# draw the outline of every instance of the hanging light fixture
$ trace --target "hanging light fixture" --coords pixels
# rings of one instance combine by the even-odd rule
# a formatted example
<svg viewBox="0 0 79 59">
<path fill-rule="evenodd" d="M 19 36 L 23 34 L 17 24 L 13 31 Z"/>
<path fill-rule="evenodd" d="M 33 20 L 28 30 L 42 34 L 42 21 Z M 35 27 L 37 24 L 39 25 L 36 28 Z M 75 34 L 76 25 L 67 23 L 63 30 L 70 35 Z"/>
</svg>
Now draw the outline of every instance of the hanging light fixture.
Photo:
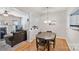
<svg viewBox="0 0 79 59">
<path fill-rule="evenodd" d="M 47 24 L 51 23 L 51 20 L 49 20 L 48 13 L 48 7 L 46 7 L 47 13 L 46 11 L 47 15 L 46 13 L 46 19 L 48 19 L 43 22 L 45 23 L 49 23 Z"/>
<path fill-rule="evenodd" d="M 5 10 L 3 14 L 4 16 L 8 16 L 8 12 Z"/>
<path fill-rule="evenodd" d="M 48 23 L 48 20 L 47 22 L 48 18 L 48 7 L 46 7 L 46 18 L 47 20 L 44 21 L 44 23 Z"/>
<path fill-rule="evenodd" d="M 54 20 L 51 19 L 50 21 L 48 13 L 49 12 L 48 9 L 50 7 L 46 7 L 46 20 L 44 22 L 45 24 L 54 25 L 56 24 L 56 19 L 52 19 Z"/>
<path fill-rule="evenodd" d="M 48 19 L 48 7 L 46 7 L 47 9 L 47 21 Z"/>
</svg>

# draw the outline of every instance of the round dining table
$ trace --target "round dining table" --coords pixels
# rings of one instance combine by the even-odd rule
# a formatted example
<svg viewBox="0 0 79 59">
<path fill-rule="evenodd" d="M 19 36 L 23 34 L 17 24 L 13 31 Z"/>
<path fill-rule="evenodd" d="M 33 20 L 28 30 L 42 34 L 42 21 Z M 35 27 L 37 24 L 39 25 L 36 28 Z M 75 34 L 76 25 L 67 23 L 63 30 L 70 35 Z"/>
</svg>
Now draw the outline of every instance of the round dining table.
<svg viewBox="0 0 79 59">
<path fill-rule="evenodd" d="M 54 47 L 55 49 L 55 45 L 56 33 L 50 32 L 42 32 L 36 35 L 36 41 L 38 39 L 42 39 L 46 40 L 48 48 L 48 52 L 50 50 L 50 46 L 49 42 L 52 41 L 54 42 Z"/>
</svg>

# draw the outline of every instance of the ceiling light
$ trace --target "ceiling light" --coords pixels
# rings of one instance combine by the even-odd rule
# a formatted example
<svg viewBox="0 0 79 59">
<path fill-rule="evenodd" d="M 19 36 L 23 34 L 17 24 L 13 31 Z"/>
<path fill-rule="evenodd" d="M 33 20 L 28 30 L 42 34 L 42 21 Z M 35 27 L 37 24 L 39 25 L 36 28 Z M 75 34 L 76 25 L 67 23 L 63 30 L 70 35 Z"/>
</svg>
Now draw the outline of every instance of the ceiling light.
<svg viewBox="0 0 79 59">
<path fill-rule="evenodd" d="M 7 11 L 4 11 L 3 15 L 5 16 L 9 16 L 8 15 Z"/>
<path fill-rule="evenodd" d="M 45 15 L 47 15 L 46 18 L 47 20 L 44 21 L 44 23 L 48 23 L 47 19 L 48 21 L 48 7 L 46 7 L 47 14 Z"/>
<path fill-rule="evenodd" d="M 56 19 L 53 20 L 49 20 L 49 18 L 48 13 L 49 15 L 48 11 L 48 7 L 46 7 L 47 12 L 46 16 L 46 20 L 43 22 L 50 25 L 55 25 L 56 23 Z"/>
<path fill-rule="evenodd" d="M 44 23 L 49 23 L 46 21 L 44 21 Z"/>
<path fill-rule="evenodd" d="M 51 23 L 50 19 L 49 21 L 48 19 L 48 23 Z"/>
</svg>

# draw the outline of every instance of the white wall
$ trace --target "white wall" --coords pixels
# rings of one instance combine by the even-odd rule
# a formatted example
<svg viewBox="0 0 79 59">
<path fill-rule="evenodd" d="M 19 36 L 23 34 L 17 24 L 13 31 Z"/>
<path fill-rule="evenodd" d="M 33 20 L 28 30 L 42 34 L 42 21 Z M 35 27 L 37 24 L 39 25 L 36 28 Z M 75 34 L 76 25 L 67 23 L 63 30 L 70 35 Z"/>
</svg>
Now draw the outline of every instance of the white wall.
<svg viewBox="0 0 79 59">
<path fill-rule="evenodd" d="M 67 25 L 67 30 L 68 28 L 67 33 L 67 41 L 70 49 L 73 50 L 79 50 L 79 31 L 73 30 L 71 29 L 69 25 L 70 25 L 70 14 L 72 13 L 77 9 L 79 8 L 70 8 L 67 13 L 68 13 L 67 16 L 67 22 L 68 20 Z"/>
<path fill-rule="evenodd" d="M 54 32 L 56 32 L 57 35 L 62 37 L 66 37 L 67 32 L 66 34 L 67 21 L 67 16 L 66 11 L 62 11 L 58 12 L 55 12 L 48 14 L 49 18 L 49 20 L 53 20 L 56 19 L 56 25 L 53 25 L 49 26 L 49 25 L 44 23 L 45 20 L 47 20 L 46 16 L 48 15 L 44 15 L 40 17 L 42 18 L 39 20 L 40 31 L 45 31 L 50 30 Z"/>
<path fill-rule="evenodd" d="M 40 18 L 39 14 L 33 14 L 31 13 L 29 14 L 30 18 L 29 16 L 30 21 L 29 19 L 30 23 L 29 24 L 28 37 L 28 41 L 31 42 L 33 41 L 33 39 L 37 38 L 35 37 L 38 32 L 39 29 L 33 29 L 32 26 L 36 25 L 34 26 L 38 26 L 38 25 Z M 32 31 L 31 29 L 32 27 Z"/>
<path fill-rule="evenodd" d="M 49 14 L 50 18 L 49 16 L 50 20 L 56 19 L 56 25 L 55 26 L 51 25 L 53 26 L 49 26 L 49 25 L 44 23 L 44 20 L 48 20 L 46 18 L 46 14 L 41 16 L 38 14 L 30 14 L 30 23 L 29 27 L 28 36 L 29 37 L 28 40 L 29 41 L 31 42 L 33 38 L 34 39 L 36 35 L 39 31 L 45 31 L 50 30 L 54 32 L 56 32 L 57 36 L 62 37 L 67 37 L 67 31 L 66 33 L 67 25 L 67 16 L 66 11 L 62 11 L 58 12 L 52 13 Z M 33 25 L 37 25 L 38 26 L 38 30 L 37 30 L 32 29 L 31 31 L 31 29 Z"/>
<path fill-rule="evenodd" d="M 21 23 L 22 25 L 24 30 L 27 30 L 28 28 L 29 22 L 26 20 L 29 19 L 28 13 L 27 15 L 22 17 L 21 19 Z"/>
</svg>

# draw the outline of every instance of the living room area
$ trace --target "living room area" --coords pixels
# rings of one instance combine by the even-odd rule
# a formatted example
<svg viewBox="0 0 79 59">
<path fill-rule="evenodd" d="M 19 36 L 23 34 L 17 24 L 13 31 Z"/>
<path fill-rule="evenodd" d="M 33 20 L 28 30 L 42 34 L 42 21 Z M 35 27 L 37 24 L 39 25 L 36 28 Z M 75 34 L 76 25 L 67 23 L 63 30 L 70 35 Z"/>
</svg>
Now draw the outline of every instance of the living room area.
<svg viewBox="0 0 79 59">
<path fill-rule="evenodd" d="M 36 50 L 40 51 L 44 50 L 43 51 L 71 51 L 79 50 L 78 45 L 79 47 L 79 42 L 78 38 L 79 32 L 78 34 L 79 21 L 77 20 L 79 16 L 78 17 L 79 10 L 78 12 L 79 8 L 74 8 L 76 7 L 71 8 L 67 7 L 0 7 L 0 51 L 38 51 Z M 38 48 L 39 45 L 41 45 L 43 46 Z M 48 41 L 50 40 L 47 39 L 54 39 L 52 40 Z M 49 42 L 52 41 L 53 43 Z M 76 21 L 74 20 L 75 18 L 76 20 Z M 76 15 L 78 16 L 73 16 Z M 39 39 L 41 40 L 38 40 Z"/>
<path fill-rule="evenodd" d="M 19 11 L 18 10 L 14 8 L 15 9 L 11 8 L 3 7 L 4 8 L 0 8 L 0 50 L 3 51 L 7 51 L 8 50 L 15 45 L 23 41 L 27 40 L 27 33 L 26 35 L 27 31 L 25 30 L 23 30 L 23 26 L 22 22 L 21 18 L 22 20 L 22 16 L 18 13 Z M 14 10 L 14 11 L 13 12 L 13 10 Z M 10 14 L 11 13 L 13 14 Z M 15 13 L 16 13 L 16 14 L 15 15 Z M 17 12 L 17 11 L 18 11 L 18 12 Z"/>
</svg>

